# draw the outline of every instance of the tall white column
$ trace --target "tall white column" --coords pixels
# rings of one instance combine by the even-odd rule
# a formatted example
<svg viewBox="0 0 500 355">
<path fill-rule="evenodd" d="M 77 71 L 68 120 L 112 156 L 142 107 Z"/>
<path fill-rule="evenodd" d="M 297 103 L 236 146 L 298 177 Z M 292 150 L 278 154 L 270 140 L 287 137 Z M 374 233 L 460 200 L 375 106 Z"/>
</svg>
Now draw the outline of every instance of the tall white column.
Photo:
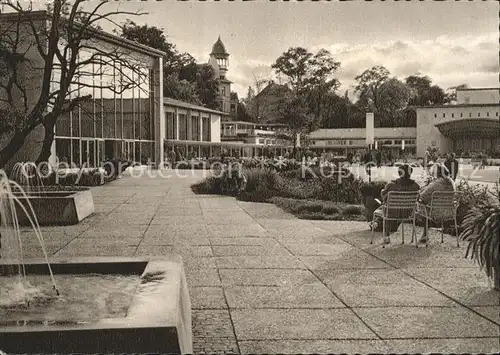
<svg viewBox="0 0 500 355">
<path fill-rule="evenodd" d="M 200 120 L 200 136 L 198 137 L 200 142 L 203 142 L 203 116 L 201 115 L 201 111 L 198 113 L 199 115 L 198 119 Z"/>
<path fill-rule="evenodd" d="M 154 78 L 156 79 L 154 85 L 154 102 L 156 106 L 155 109 L 155 131 L 156 153 L 156 167 L 163 167 L 165 159 L 164 147 L 164 143 L 166 136 L 165 121 L 166 121 L 164 105 L 163 98 L 163 58 L 159 57 L 157 61 L 155 61 L 154 68 Z"/>
<path fill-rule="evenodd" d="M 375 137 L 374 136 L 374 113 L 366 113 L 366 145 L 372 147 L 373 147 Z"/>
</svg>

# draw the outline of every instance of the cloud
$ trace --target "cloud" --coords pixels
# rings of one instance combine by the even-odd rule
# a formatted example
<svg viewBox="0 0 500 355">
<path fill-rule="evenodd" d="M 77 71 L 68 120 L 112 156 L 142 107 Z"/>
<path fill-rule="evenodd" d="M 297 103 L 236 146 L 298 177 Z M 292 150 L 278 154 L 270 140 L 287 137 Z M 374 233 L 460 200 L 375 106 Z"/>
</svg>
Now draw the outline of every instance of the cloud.
<svg viewBox="0 0 500 355">
<path fill-rule="evenodd" d="M 498 86 L 498 74 L 500 70 L 498 56 L 498 33 L 494 32 L 477 36 L 465 35 L 457 37 L 441 36 L 431 40 L 418 40 L 404 39 L 366 44 L 355 44 L 344 42 L 314 46 L 308 49 L 315 52 L 321 48 L 328 49 L 336 60 L 341 61 L 341 68 L 337 71 L 337 76 L 341 83 L 340 93 L 348 90 L 352 92 L 355 85 L 354 78 L 365 70 L 377 65 L 383 65 L 395 76 L 403 80 L 407 76 L 418 73 L 429 76 L 433 83 L 445 88 L 465 83 L 472 87 Z M 256 58 L 239 58 L 235 52 L 230 58 L 230 66 L 228 74 L 228 78 L 233 81 L 232 90 L 237 92 L 241 98 L 247 94 L 248 86 L 254 86 L 253 72 L 265 76 L 272 77 L 272 71 L 270 67 L 276 58 L 266 58 L 264 54 Z M 199 59 L 208 60 L 207 55 L 203 54 Z"/>
</svg>

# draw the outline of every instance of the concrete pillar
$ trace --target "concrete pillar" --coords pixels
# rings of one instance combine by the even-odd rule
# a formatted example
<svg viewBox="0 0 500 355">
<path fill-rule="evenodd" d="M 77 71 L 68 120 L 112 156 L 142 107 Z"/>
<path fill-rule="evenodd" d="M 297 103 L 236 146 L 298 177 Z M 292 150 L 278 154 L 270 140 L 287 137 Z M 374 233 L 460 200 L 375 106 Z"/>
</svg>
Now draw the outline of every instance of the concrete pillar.
<svg viewBox="0 0 500 355">
<path fill-rule="evenodd" d="M 156 166 L 161 167 L 164 165 L 165 158 L 164 149 L 164 142 L 166 134 L 164 105 L 163 100 L 163 58 L 159 57 L 155 63 L 153 68 L 155 81 L 153 91 L 155 106 L 154 112 L 155 116 L 154 118 L 155 122 L 155 138 L 156 154 L 155 158 L 156 162 Z"/>
<path fill-rule="evenodd" d="M 178 108 L 176 107 L 173 109 L 175 110 L 174 115 L 174 140 L 179 140 L 179 115 Z"/>
<path fill-rule="evenodd" d="M 187 110 L 187 140 L 192 140 L 192 128 L 193 130 L 192 123 L 192 119 L 191 114 L 192 116 L 192 110 Z"/>
<path fill-rule="evenodd" d="M 203 121 L 201 112 L 199 112 L 199 141 L 203 141 Z"/>
</svg>

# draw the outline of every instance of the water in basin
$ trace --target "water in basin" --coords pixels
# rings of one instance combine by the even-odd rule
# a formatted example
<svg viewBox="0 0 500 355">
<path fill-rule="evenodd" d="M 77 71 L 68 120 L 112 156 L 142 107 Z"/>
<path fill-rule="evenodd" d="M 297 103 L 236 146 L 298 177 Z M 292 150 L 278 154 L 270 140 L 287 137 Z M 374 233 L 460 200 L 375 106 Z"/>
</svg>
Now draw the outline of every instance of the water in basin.
<svg viewBox="0 0 500 355">
<path fill-rule="evenodd" d="M 59 297 L 54 293 L 50 276 L 46 275 L 27 275 L 24 281 L 16 276 L 0 277 L 0 326 L 14 325 L 18 322 L 70 321 L 79 322 L 94 321 L 105 318 L 120 318 L 125 316 L 140 283 L 140 275 L 109 275 L 86 274 L 82 275 L 56 275 L 60 292 Z"/>
</svg>

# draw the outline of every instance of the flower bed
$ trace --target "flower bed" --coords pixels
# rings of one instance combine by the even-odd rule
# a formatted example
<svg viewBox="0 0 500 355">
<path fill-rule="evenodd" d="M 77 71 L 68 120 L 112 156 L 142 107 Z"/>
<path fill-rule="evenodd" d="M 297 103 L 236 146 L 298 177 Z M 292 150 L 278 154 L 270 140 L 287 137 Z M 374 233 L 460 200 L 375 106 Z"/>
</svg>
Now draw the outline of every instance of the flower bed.
<svg viewBox="0 0 500 355">
<path fill-rule="evenodd" d="M 302 207 L 296 207 L 303 212 L 299 212 L 294 208 L 288 209 L 300 218 L 323 219 L 364 220 L 362 215 L 363 209 L 360 205 L 362 201 L 361 188 L 363 181 L 344 170 L 337 171 L 334 167 L 327 171 L 323 171 L 313 168 L 301 167 L 282 171 L 278 171 L 271 167 L 247 168 L 243 167 L 243 172 L 247 181 L 245 190 L 235 196 L 240 200 L 258 202 L 274 203 L 281 207 L 286 206 L 293 201 Z M 224 178 L 223 174 L 215 174 L 198 183 L 192 185 L 192 191 L 198 194 L 226 194 L 222 187 Z M 348 204 L 357 206 L 347 208 Z M 291 163 L 288 167 L 295 167 Z M 312 205 L 321 207 L 311 207 Z"/>
</svg>

